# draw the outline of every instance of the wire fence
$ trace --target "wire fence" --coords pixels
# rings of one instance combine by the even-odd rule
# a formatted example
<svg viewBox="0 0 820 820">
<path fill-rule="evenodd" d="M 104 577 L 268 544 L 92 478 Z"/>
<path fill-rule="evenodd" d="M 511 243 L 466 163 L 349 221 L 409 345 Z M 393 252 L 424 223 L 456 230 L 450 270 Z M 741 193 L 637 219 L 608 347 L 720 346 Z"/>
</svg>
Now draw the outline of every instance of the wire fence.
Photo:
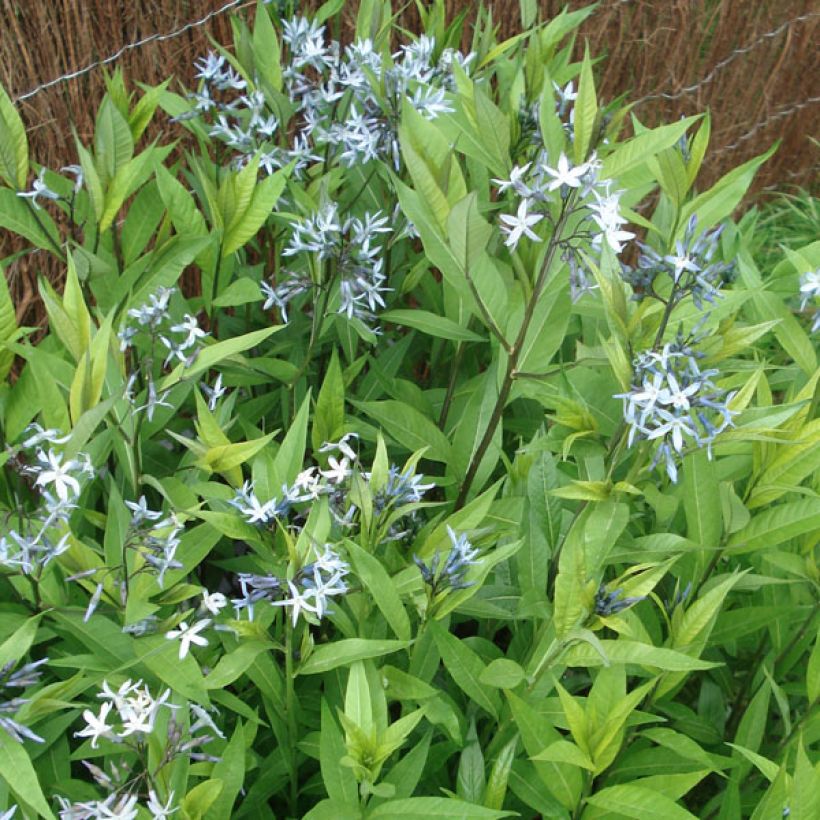
<svg viewBox="0 0 820 820">
<path fill-rule="evenodd" d="M 61 75 L 41 84 L 13 99 L 15 103 L 29 99 L 41 92 L 58 84 L 81 77 L 97 69 L 115 62 L 129 52 L 142 47 L 153 42 L 160 42 L 174 39 L 188 32 L 205 25 L 213 19 L 230 11 L 237 11 L 255 4 L 255 0 L 229 0 L 229 2 L 197 19 L 189 22 L 180 27 L 166 33 L 155 33 L 126 44 L 113 53 L 106 57 L 89 63 L 81 68 Z"/>
<path fill-rule="evenodd" d="M 129 52 L 139 49 L 151 43 L 172 40 L 188 32 L 206 25 L 215 18 L 232 11 L 237 12 L 255 4 L 255 0 L 230 0 L 219 7 L 170 31 L 162 33 L 153 33 L 126 44 L 104 58 L 93 61 L 78 69 L 70 71 L 38 85 L 14 98 L 14 103 L 19 103 L 61 83 L 76 79 L 117 61 Z M 642 96 L 634 102 L 635 107 L 654 100 L 675 101 L 697 93 L 710 84 L 737 59 L 750 54 L 765 43 L 774 39 L 798 25 L 820 17 L 820 10 L 795 16 L 775 28 L 760 35 L 751 42 L 736 48 L 723 58 L 698 82 L 685 86 L 674 92 L 656 92 Z M 711 155 L 718 156 L 738 148 L 767 127 L 819 102 L 820 97 L 812 96 L 805 100 L 781 107 L 758 122 L 750 129 L 732 142 L 718 147 Z M 603 8 L 633 5 L 637 0 L 613 0 L 608 4 L 603 4 Z"/>
</svg>

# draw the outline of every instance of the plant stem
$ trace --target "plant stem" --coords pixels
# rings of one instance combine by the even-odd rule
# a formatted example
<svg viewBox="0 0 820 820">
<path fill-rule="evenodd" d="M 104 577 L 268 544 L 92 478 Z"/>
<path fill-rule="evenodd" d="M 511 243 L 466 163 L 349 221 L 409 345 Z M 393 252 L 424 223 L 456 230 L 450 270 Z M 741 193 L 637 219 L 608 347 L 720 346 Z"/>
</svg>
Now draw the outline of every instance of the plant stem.
<svg viewBox="0 0 820 820">
<path fill-rule="evenodd" d="M 441 410 L 438 422 L 438 426 L 443 432 L 452 402 L 454 396 L 457 376 L 459 371 L 465 348 L 465 343 L 461 342 L 458 347 L 453 362 L 447 389 Z"/>
<path fill-rule="evenodd" d="M 454 506 L 455 511 L 461 509 L 464 505 L 481 463 L 490 445 L 505 408 L 517 370 L 518 361 L 524 342 L 535 312 L 535 308 L 542 293 L 557 250 L 559 246 L 561 233 L 571 212 L 570 197 L 562 203 L 562 209 L 532 292 L 532 296 L 526 307 L 525 314 L 515 341 L 508 351 L 509 355 L 505 375 L 487 427 L 471 460 Z"/>
<path fill-rule="evenodd" d="M 298 738 L 298 728 L 295 711 L 296 703 L 294 685 L 293 650 L 293 634 L 294 628 L 289 618 L 285 614 L 285 659 L 286 713 L 290 751 L 289 767 L 290 771 L 290 792 L 289 799 L 291 816 L 297 817 L 298 795 L 298 772 L 296 743 Z"/>
</svg>

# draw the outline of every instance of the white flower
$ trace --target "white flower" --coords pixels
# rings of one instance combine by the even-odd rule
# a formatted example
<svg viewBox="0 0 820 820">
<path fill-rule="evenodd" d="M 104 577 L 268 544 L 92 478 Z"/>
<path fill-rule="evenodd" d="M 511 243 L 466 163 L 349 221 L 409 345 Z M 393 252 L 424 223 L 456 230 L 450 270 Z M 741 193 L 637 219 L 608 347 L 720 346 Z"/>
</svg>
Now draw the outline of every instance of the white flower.
<svg viewBox="0 0 820 820">
<path fill-rule="evenodd" d="M 341 462 L 332 456 L 328 456 L 328 461 L 330 469 L 320 471 L 322 476 L 332 483 L 341 483 L 353 472 L 349 467 L 349 462 L 348 458 L 342 458 Z"/>
<path fill-rule="evenodd" d="M 543 219 L 543 214 L 528 214 L 529 200 L 523 199 L 518 208 L 516 216 L 501 214 L 500 219 L 504 225 L 501 229 L 507 236 L 505 246 L 515 249 L 522 236 L 525 235 L 535 241 L 541 241 L 537 234 L 532 231 L 531 227 Z"/>
<path fill-rule="evenodd" d="M 45 167 L 40 170 L 37 178 L 33 182 L 31 191 L 27 192 L 18 192 L 17 196 L 25 198 L 30 198 L 35 209 L 39 210 L 39 206 L 37 202 L 38 198 L 41 197 L 52 200 L 56 200 L 60 198 L 59 194 L 51 190 L 44 181 Z"/>
<path fill-rule="evenodd" d="M 222 383 L 222 374 L 220 373 L 215 380 L 213 388 L 209 387 L 205 382 L 201 383 L 201 387 L 203 391 L 208 397 L 208 409 L 213 412 L 215 409 L 218 401 L 222 396 L 226 394 L 227 390 Z"/>
<path fill-rule="evenodd" d="M 223 594 L 218 592 L 210 593 L 206 591 L 203 592 L 203 606 L 210 612 L 216 616 L 228 603 L 226 596 Z"/>
<path fill-rule="evenodd" d="M 166 632 L 166 638 L 172 640 L 180 638 L 179 660 L 184 659 L 188 653 L 191 643 L 201 646 L 208 646 L 208 640 L 197 634 L 211 624 L 211 619 L 201 619 L 189 627 L 186 621 L 179 624 L 179 628 Z"/>
<path fill-rule="evenodd" d="M 174 790 L 170 791 L 168 799 L 164 805 L 160 803 L 158 796 L 154 790 L 150 788 L 149 793 L 149 799 L 146 805 L 147 809 L 151 812 L 153 820 L 166 820 L 172 814 L 178 810 L 178 808 L 171 808 L 174 797 Z"/>
<path fill-rule="evenodd" d="M 290 579 L 288 583 L 291 593 L 291 598 L 270 602 L 275 606 L 288 606 L 292 607 L 292 622 L 294 627 L 296 626 L 300 612 L 303 610 L 316 614 L 318 610 L 316 604 L 311 605 L 307 598 L 314 597 L 313 590 L 306 590 L 301 593 Z"/>
<path fill-rule="evenodd" d="M 582 179 L 589 169 L 587 162 L 578 166 L 571 167 L 567 156 L 561 152 L 557 165 L 556 170 L 544 165 L 544 171 L 554 178 L 548 185 L 548 190 L 553 191 L 559 188 L 563 185 L 573 188 L 580 188 L 583 183 Z"/>
<path fill-rule="evenodd" d="M 84 179 L 83 169 L 80 165 L 72 164 L 60 168 L 61 172 L 66 172 L 75 176 L 74 188 L 73 189 L 75 194 L 81 190 Z"/>
<path fill-rule="evenodd" d="M 185 341 L 180 344 L 180 348 L 184 350 L 196 343 L 197 339 L 206 337 L 208 334 L 199 327 L 196 317 L 189 314 L 185 314 L 183 322 L 170 328 L 171 331 L 177 333 L 186 333 Z"/>
<path fill-rule="evenodd" d="M 132 524 L 136 526 L 145 521 L 155 521 L 162 517 L 162 511 L 151 511 L 147 506 L 147 501 L 145 495 L 141 495 L 137 502 L 125 501 L 126 506 L 132 511 Z"/>
<path fill-rule="evenodd" d="M 820 297 L 820 267 L 816 270 L 803 273 L 800 278 L 801 310 L 805 308 L 810 300 Z"/>
<path fill-rule="evenodd" d="M 526 197 L 532 195 L 532 191 L 523 181 L 524 176 L 530 167 L 531 163 L 528 163 L 522 166 L 514 166 L 511 171 L 509 180 L 494 178 L 492 180 L 498 187 L 499 194 L 511 188 L 520 195 Z"/>
<path fill-rule="evenodd" d="M 96 749 L 100 737 L 112 738 L 113 734 L 113 726 L 106 723 L 106 719 L 112 708 L 111 703 L 107 702 L 102 705 L 99 715 L 95 715 L 93 711 L 89 710 L 83 710 L 83 718 L 88 725 L 82 730 L 75 733 L 75 737 L 91 737 L 91 747 Z"/>
<path fill-rule="evenodd" d="M 683 272 L 686 271 L 696 273 L 701 270 L 699 266 L 692 261 L 683 245 L 679 242 L 677 245 L 677 253 L 665 256 L 663 259 L 674 267 L 673 278 L 676 283 Z"/>
<path fill-rule="evenodd" d="M 78 466 L 75 462 L 70 461 L 63 466 L 62 461 L 62 455 L 50 451 L 44 456 L 50 469 L 44 470 L 37 477 L 36 484 L 42 486 L 49 484 L 54 484 L 54 488 L 61 501 L 67 501 L 70 489 L 73 495 L 79 495 L 80 489 L 78 481 L 68 472 Z"/>
</svg>

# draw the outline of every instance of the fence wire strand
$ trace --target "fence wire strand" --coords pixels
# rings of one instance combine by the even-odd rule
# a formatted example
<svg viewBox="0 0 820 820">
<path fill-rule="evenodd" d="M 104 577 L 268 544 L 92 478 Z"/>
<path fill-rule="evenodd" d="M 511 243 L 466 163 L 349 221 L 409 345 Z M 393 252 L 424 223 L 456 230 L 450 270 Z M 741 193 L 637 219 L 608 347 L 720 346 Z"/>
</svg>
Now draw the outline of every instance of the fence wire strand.
<svg viewBox="0 0 820 820">
<path fill-rule="evenodd" d="M 104 58 L 93 62 L 81 68 L 54 78 L 16 97 L 15 103 L 31 98 L 42 91 L 65 81 L 75 79 L 103 66 L 114 62 L 129 51 L 137 49 L 152 42 L 164 41 L 176 38 L 189 31 L 206 24 L 212 19 L 232 10 L 238 10 L 254 4 L 254 0 L 230 0 L 218 8 L 209 12 L 201 18 L 187 23 L 171 32 L 163 33 L 155 33 L 125 45 L 112 54 Z"/>
<path fill-rule="evenodd" d="M 215 18 L 231 11 L 238 11 L 255 4 L 255 0 L 229 0 L 220 7 L 167 33 L 157 32 L 126 44 L 110 55 L 47 81 L 17 96 L 13 102 L 19 103 L 61 83 L 81 77 L 99 68 L 114 62 L 127 53 L 154 42 L 171 40 L 206 24 Z M 635 101 L 635 105 L 659 99 L 674 101 L 693 93 L 713 82 L 722 71 L 740 57 L 750 53 L 767 41 L 774 39 L 792 26 L 820 17 L 820 11 L 804 13 L 786 21 L 774 29 L 759 36 L 753 41 L 735 49 L 715 65 L 705 77 L 698 82 L 670 93 L 659 92 L 644 96 Z M 730 144 L 722 146 L 713 152 L 713 156 L 722 154 L 739 147 L 768 126 L 820 101 L 820 96 L 813 96 L 802 102 L 778 109 Z M 634 4 L 635 0 L 611 0 L 604 8 L 613 9 Z"/>
<path fill-rule="evenodd" d="M 767 40 L 774 38 L 792 26 L 820 16 L 820 12 L 810 12 L 791 19 L 772 30 L 761 35 L 751 43 L 733 50 L 729 55 L 715 65 L 711 71 L 701 80 L 689 86 L 683 88 L 673 93 L 659 92 L 644 96 L 636 101 L 635 106 L 648 101 L 659 99 L 674 101 L 694 92 L 714 81 L 718 74 L 738 58 L 751 52 Z"/>
</svg>

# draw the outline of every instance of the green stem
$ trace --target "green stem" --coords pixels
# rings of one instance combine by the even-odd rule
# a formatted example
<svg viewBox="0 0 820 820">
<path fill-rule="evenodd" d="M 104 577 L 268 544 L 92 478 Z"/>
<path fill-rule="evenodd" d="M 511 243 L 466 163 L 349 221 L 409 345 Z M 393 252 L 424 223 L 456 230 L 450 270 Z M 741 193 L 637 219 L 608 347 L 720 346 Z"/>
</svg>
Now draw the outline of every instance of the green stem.
<svg viewBox="0 0 820 820">
<path fill-rule="evenodd" d="M 285 705 L 289 740 L 290 793 L 289 798 L 291 816 L 297 817 L 298 797 L 299 792 L 297 752 L 298 728 L 295 709 L 296 703 L 294 684 L 293 637 L 294 628 L 289 617 L 285 614 L 285 682 L 286 690 L 285 695 L 286 701 Z"/>
<path fill-rule="evenodd" d="M 535 312 L 535 308 L 542 293 L 557 250 L 560 244 L 561 233 L 571 212 L 571 198 L 562 203 L 562 209 L 536 281 L 520 328 L 515 341 L 508 351 L 509 355 L 505 375 L 487 427 L 471 460 L 454 506 L 455 511 L 464 506 L 480 465 L 491 443 L 497 427 L 502 417 L 511 389 L 524 342 Z"/>
<path fill-rule="evenodd" d="M 459 372 L 465 348 L 465 343 L 461 342 L 458 347 L 452 365 L 447 389 L 441 410 L 438 422 L 439 427 L 443 432 L 446 422 L 452 401 L 454 397 L 457 377 Z"/>
</svg>

